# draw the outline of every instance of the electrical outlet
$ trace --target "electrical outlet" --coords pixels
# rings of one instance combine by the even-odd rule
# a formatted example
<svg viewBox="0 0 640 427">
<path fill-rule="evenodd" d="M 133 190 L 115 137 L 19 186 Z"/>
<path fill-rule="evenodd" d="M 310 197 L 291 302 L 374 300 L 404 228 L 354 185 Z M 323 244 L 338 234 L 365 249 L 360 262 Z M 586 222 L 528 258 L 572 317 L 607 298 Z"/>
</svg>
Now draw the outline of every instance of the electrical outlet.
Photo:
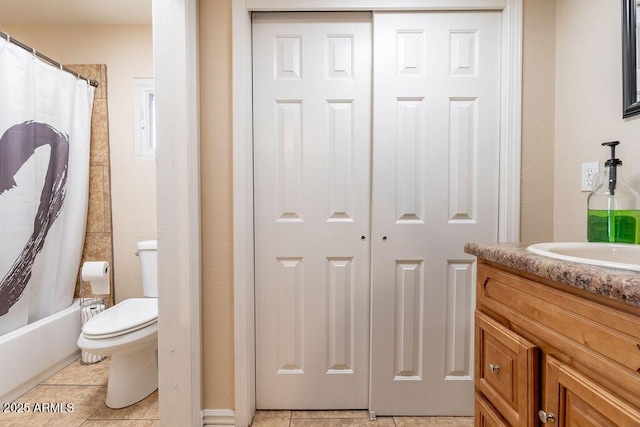
<svg viewBox="0 0 640 427">
<path fill-rule="evenodd" d="M 592 191 L 594 189 L 595 185 L 596 176 L 599 172 L 599 162 L 592 162 L 590 163 L 582 163 L 581 184 L 581 191 L 586 192 Z"/>
</svg>

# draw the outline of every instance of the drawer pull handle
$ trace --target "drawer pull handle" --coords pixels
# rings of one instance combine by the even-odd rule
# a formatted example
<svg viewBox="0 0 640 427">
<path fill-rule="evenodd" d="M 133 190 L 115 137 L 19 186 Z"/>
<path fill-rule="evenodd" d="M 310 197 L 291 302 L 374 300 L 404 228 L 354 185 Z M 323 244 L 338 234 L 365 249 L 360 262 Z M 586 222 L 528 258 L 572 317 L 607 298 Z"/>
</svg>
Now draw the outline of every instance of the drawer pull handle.
<svg viewBox="0 0 640 427">
<path fill-rule="evenodd" d="M 495 373 L 499 373 L 500 371 L 500 367 L 499 365 L 495 365 L 490 363 L 488 366 L 489 372 Z"/>
<path fill-rule="evenodd" d="M 550 423 L 554 423 L 555 421 L 555 415 L 552 413 L 546 413 L 545 411 L 541 410 L 538 413 L 539 418 L 541 422 L 545 424 Z"/>
</svg>

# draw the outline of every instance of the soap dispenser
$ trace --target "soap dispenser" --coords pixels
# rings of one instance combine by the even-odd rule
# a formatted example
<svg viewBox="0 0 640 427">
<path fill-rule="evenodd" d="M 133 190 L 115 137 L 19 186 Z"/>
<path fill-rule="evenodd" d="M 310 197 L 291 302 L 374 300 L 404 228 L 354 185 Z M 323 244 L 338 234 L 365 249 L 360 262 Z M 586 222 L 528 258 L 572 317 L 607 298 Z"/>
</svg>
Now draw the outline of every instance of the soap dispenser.
<svg viewBox="0 0 640 427">
<path fill-rule="evenodd" d="M 619 145 L 619 141 L 601 143 L 611 148 L 611 158 L 605 162 L 605 169 L 604 176 L 599 179 L 595 190 L 590 193 L 587 200 L 588 208 L 587 237 L 589 242 L 640 243 L 640 195 L 624 181 L 621 169 L 622 161 L 615 157 L 615 147 Z"/>
</svg>

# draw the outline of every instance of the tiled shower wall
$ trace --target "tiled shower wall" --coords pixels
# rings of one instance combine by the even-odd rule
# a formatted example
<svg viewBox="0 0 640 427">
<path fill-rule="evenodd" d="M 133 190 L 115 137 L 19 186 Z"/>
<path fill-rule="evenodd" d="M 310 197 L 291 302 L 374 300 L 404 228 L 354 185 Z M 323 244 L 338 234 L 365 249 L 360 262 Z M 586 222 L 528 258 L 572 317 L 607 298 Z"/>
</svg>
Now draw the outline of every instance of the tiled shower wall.
<svg viewBox="0 0 640 427">
<path fill-rule="evenodd" d="M 112 234 L 109 139 L 107 99 L 107 70 L 105 64 L 94 64 L 88 65 L 80 64 L 78 65 L 68 65 L 68 67 L 83 76 L 98 81 L 99 85 L 95 91 L 91 127 L 90 156 L 89 199 L 84 248 L 81 262 L 90 261 L 108 261 L 110 265 L 111 290 L 108 304 L 113 306 L 114 296 L 113 236 Z M 87 283 L 84 287 L 84 297 L 91 296 L 91 290 Z M 80 276 L 78 276 L 78 281 L 74 297 L 80 297 Z"/>
</svg>

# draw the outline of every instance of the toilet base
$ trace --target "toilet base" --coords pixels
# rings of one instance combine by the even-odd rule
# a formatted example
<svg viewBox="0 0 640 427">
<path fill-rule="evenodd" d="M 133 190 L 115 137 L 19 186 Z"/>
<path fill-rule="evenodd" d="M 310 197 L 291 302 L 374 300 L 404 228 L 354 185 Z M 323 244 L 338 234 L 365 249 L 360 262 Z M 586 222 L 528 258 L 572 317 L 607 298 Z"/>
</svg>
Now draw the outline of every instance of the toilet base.
<svg viewBox="0 0 640 427">
<path fill-rule="evenodd" d="M 157 342 L 156 340 L 155 344 L 148 345 L 143 348 L 133 352 L 117 352 L 112 355 L 111 360 L 106 399 L 106 405 L 111 408 L 116 409 L 125 407 L 131 405 L 140 401 L 155 391 L 158 387 Z"/>
</svg>

